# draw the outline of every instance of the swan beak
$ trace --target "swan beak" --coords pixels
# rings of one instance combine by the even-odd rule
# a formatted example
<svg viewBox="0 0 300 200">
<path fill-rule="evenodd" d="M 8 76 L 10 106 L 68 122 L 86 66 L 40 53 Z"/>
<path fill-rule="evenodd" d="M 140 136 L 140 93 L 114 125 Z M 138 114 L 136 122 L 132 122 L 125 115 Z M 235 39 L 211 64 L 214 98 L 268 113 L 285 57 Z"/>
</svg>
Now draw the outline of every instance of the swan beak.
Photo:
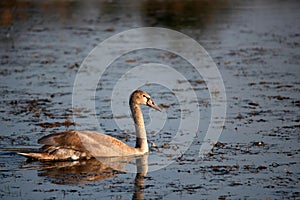
<svg viewBox="0 0 300 200">
<path fill-rule="evenodd" d="M 158 105 L 154 104 L 154 102 L 153 102 L 146 104 L 150 107 L 154 108 L 156 110 L 161 111 L 161 110 Z"/>
</svg>

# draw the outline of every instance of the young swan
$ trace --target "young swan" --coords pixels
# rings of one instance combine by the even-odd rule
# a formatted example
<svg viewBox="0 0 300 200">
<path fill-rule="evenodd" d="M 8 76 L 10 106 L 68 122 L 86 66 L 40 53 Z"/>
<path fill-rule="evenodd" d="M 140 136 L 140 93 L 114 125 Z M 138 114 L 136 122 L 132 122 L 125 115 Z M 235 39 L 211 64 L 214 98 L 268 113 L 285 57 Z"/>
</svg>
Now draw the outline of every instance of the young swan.
<svg viewBox="0 0 300 200">
<path fill-rule="evenodd" d="M 38 152 L 19 152 L 19 154 L 31 159 L 44 160 L 70 160 L 89 159 L 93 157 L 114 157 L 127 156 L 142 155 L 148 153 L 148 148 L 147 137 L 143 117 L 141 110 L 140 105 L 146 105 L 160 111 L 160 109 L 152 100 L 149 94 L 140 90 L 136 90 L 131 94 L 129 102 L 136 130 L 136 147 L 134 148 L 113 137 L 100 133 L 88 131 L 77 131 L 75 130 L 52 134 L 45 136 L 38 140 L 38 144 L 45 144 Z"/>
</svg>

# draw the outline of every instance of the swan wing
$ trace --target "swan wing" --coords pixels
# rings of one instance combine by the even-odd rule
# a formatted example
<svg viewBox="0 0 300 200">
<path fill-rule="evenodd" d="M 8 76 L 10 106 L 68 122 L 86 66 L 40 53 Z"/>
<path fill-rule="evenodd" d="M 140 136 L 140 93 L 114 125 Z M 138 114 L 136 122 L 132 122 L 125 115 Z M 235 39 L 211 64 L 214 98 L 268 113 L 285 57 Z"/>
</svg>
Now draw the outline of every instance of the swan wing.
<svg viewBox="0 0 300 200">
<path fill-rule="evenodd" d="M 88 152 L 94 157 L 104 157 L 123 156 L 136 155 L 136 149 L 131 147 L 119 140 L 111 136 L 100 133 L 88 131 L 65 131 L 67 132 L 56 133 L 45 136 L 38 141 L 41 144 L 68 148 L 83 152 Z"/>
<path fill-rule="evenodd" d="M 87 150 L 82 143 L 78 134 L 78 131 L 64 131 L 66 132 L 62 132 L 50 134 L 43 137 L 38 140 L 39 145 L 40 144 L 43 144 L 47 146 L 63 147 L 85 152 Z"/>
</svg>

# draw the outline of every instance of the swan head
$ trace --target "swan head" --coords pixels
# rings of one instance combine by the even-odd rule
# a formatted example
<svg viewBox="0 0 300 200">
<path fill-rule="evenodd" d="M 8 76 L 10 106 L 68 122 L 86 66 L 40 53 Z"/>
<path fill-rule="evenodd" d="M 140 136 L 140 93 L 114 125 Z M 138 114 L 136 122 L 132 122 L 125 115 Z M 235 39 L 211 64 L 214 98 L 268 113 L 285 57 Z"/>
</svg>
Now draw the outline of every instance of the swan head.
<svg viewBox="0 0 300 200">
<path fill-rule="evenodd" d="M 130 97 L 130 105 L 134 104 L 139 105 L 146 105 L 150 107 L 155 109 L 156 110 L 161 111 L 161 110 L 158 105 L 155 104 L 152 99 L 150 95 L 147 93 L 141 90 L 137 90 L 133 92 Z"/>
</svg>

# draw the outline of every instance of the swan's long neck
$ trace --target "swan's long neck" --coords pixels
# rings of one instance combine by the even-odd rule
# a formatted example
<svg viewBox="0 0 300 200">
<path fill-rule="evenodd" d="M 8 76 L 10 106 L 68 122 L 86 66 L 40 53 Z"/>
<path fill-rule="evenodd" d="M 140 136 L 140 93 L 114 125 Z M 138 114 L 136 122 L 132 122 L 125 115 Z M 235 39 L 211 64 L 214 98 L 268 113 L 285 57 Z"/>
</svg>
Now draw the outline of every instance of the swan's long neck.
<svg viewBox="0 0 300 200">
<path fill-rule="evenodd" d="M 148 152 L 148 146 L 146 133 L 143 116 L 142 113 L 140 106 L 136 104 L 131 104 L 130 106 L 131 110 L 135 125 L 136 133 L 136 148 L 142 149 L 140 150 L 145 153 Z"/>
</svg>

